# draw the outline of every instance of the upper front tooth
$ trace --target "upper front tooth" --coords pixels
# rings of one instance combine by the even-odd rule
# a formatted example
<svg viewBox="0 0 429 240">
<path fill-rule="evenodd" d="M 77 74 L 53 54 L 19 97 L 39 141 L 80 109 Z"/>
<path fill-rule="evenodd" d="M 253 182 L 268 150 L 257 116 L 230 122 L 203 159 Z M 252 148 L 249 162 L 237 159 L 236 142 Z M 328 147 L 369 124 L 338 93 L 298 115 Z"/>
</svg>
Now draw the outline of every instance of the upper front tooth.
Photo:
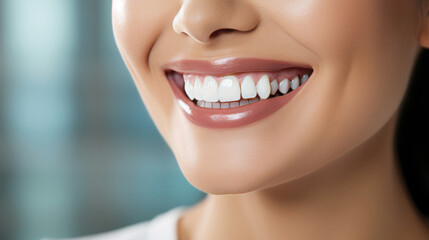
<svg viewBox="0 0 429 240">
<path fill-rule="evenodd" d="M 240 86 L 238 81 L 236 77 L 234 76 L 225 76 L 227 77 L 223 77 L 222 81 L 220 82 L 219 89 L 219 99 L 221 102 L 225 102 L 238 101 L 240 98 Z"/>
<path fill-rule="evenodd" d="M 292 90 L 294 90 L 299 87 L 300 83 L 300 80 L 298 76 L 296 76 L 291 82 L 291 86 Z"/>
<path fill-rule="evenodd" d="M 301 79 L 301 84 L 305 83 L 307 81 L 309 77 L 309 75 L 308 74 L 304 74 Z"/>
<path fill-rule="evenodd" d="M 203 85 L 199 77 L 197 77 L 194 84 L 194 98 L 198 100 L 203 100 Z"/>
<path fill-rule="evenodd" d="M 203 100 L 209 102 L 216 102 L 219 100 L 218 93 L 218 85 L 216 79 L 211 76 L 206 76 L 204 80 L 203 91 Z"/>
<path fill-rule="evenodd" d="M 245 99 L 250 99 L 256 97 L 257 93 L 255 84 L 253 78 L 250 76 L 246 76 L 243 80 L 241 86 L 241 90 L 242 98 Z"/>
<path fill-rule="evenodd" d="M 286 94 L 288 91 L 290 87 L 290 81 L 288 79 L 284 79 L 284 80 L 280 82 L 279 86 L 279 90 L 282 94 Z"/>
<path fill-rule="evenodd" d="M 275 80 L 271 82 L 271 95 L 275 95 L 279 87 L 278 84 L 278 82 L 275 78 Z"/>
<path fill-rule="evenodd" d="M 188 96 L 190 100 L 194 100 L 194 88 L 192 84 L 191 84 L 189 80 L 185 81 L 185 91 Z"/>
<path fill-rule="evenodd" d="M 260 79 L 258 82 L 256 87 L 257 89 L 258 94 L 261 99 L 267 99 L 269 96 L 271 92 L 271 88 L 269 78 L 267 74 L 264 74 Z"/>
</svg>

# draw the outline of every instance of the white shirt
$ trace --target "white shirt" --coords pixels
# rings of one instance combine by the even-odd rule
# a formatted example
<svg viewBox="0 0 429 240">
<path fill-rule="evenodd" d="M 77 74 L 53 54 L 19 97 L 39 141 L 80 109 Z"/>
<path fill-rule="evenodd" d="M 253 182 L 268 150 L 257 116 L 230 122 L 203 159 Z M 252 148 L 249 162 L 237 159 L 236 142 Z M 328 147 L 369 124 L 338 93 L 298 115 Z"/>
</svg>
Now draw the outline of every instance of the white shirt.
<svg viewBox="0 0 429 240">
<path fill-rule="evenodd" d="M 62 239 L 65 240 L 178 240 L 177 226 L 178 220 L 188 207 L 180 206 L 158 215 L 154 218 L 152 220 L 140 223 L 109 232 L 93 235 L 84 237 L 69 239 Z"/>
</svg>

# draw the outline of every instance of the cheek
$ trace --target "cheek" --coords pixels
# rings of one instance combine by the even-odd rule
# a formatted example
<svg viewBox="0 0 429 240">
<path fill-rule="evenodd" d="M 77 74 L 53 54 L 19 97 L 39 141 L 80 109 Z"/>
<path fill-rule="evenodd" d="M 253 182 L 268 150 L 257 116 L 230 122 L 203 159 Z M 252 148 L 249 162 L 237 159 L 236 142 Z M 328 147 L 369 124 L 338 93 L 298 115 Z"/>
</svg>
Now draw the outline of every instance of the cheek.
<svg viewBox="0 0 429 240">
<path fill-rule="evenodd" d="M 180 1 L 164 0 L 113 0 L 112 9 L 112 14 L 113 28 L 116 42 L 122 56 L 131 74 L 148 111 L 152 117 L 157 120 L 155 123 L 162 133 L 166 131 L 164 130 L 169 123 L 168 113 L 171 111 L 171 107 L 173 100 L 170 95 L 165 96 L 165 89 L 169 88 L 168 83 L 162 80 L 165 78 L 162 72 L 157 69 L 151 69 L 149 62 L 150 54 L 163 31 L 170 25 L 175 12 L 180 6 Z"/>
<path fill-rule="evenodd" d="M 354 48 L 359 45 L 366 36 L 374 37 L 383 34 L 377 31 L 377 24 L 382 16 L 382 4 L 383 0 L 347 0 L 343 1 L 333 0 L 296 0 L 290 1 L 276 0 L 272 0 L 273 4 L 268 4 L 263 7 L 273 14 L 269 17 L 278 23 L 293 38 L 305 46 L 315 54 L 324 60 L 331 57 L 345 56 L 355 50 Z"/>
<path fill-rule="evenodd" d="M 291 37 L 311 51 L 317 56 L 318 60 L 315 67 L 319 73 L 320 85 L 329 85 L 330 98 L 347 99 L 357 96 L 355 100 L 368 107 L 383 108 L 377 105 L 397 105 L 405 89 L 415 54 L 413 47 L 415 44 L 417 19 L 414 13 L 418 12 L 417 1 L 391 0 L 347 0 L 343 1 L 333 0 L 294 0 L 290 1 L 276 0 L 270 0 L 271 4 L 261 5 L 275 22 Z M 394 100 L 389 103 L 389 99 Z"/>
<path fill-rule="evenodd" d="M 169 16 L 175 7 L 170 0 L 140 0 L 136 1 L 124 0 L 113 0 L 112 9 L 112 15 L 114 34 L 119 48 L 124 57 L 141 66 L 147 67 L 147 61 L 151 48 L 161 33 L 169 23 Z"/>
<path fill-rule="evenodd" d="M 305 113 L 297 111 L 296 116 L 300 116 L 299 123 L 307 129 L 306 134 L 297 134 L 302 140 L 303 153 L 305 147 L 312 146 L 312 153 L 307 153 L 304 159 L 325 161 L 339 156 L 365 141 L 383 127 L 392 117 L 399 106 L 405 92 L 416 51 L 412 48 L 416 44 L 410 31 L 417 22 L 412 13 L 418 10 L 406 1 L 385 1 L 361 0 L 351 1 L 321 0 L 274 1 L 277 8 L 264 7 L 274 21 L 291 37 L 314 53 L 318 59 L 315 68 L 315 78 L 307 90 L 306 99 L 302 98 L 302 105 L 299 110 L 305 109 Z M 279 132 L 277 137 L 287 136 L 288 132 Z M 310 169 L 311 164 L 306 165 L 303 160 L 304 169 Z"/>
</svg>

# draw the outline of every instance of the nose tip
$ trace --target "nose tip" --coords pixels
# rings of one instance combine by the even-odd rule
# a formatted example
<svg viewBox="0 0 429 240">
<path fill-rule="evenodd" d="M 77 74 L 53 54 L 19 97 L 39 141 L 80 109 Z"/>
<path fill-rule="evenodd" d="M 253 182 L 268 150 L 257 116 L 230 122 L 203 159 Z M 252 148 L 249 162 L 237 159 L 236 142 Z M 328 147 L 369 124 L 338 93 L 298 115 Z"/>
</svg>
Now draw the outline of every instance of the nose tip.
<svg viewBox="0 0 429 240">
<path fill-rule="evenodd" d="M 185 0 L 173 21 L 173 28 L 176 33 L 186 35 L 199 43 L 207 43 L 216 37 L 228 32 L 248 32 L 256 28 L 259 23 L 259 17 L 257 11 L 251 6 L 243 1 L 237 0 Z"/>
</svg>

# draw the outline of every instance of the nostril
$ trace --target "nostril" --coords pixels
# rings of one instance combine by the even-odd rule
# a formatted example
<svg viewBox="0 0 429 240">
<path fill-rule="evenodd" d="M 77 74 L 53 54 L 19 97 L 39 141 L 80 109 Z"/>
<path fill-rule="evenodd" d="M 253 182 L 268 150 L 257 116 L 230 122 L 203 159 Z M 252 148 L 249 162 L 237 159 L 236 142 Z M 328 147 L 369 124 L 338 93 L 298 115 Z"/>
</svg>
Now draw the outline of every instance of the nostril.
<svg viewBox="0 0 429 240">
<path fill-rule="evenodd" d="M 222 34 L 227 33 L 229 33 L 237 30 L 232 29 L 224 28 L 226 29 L 220 29 L 213 32 L 210 36 L 210 38 L 215 38 Z"/>
</svg>

